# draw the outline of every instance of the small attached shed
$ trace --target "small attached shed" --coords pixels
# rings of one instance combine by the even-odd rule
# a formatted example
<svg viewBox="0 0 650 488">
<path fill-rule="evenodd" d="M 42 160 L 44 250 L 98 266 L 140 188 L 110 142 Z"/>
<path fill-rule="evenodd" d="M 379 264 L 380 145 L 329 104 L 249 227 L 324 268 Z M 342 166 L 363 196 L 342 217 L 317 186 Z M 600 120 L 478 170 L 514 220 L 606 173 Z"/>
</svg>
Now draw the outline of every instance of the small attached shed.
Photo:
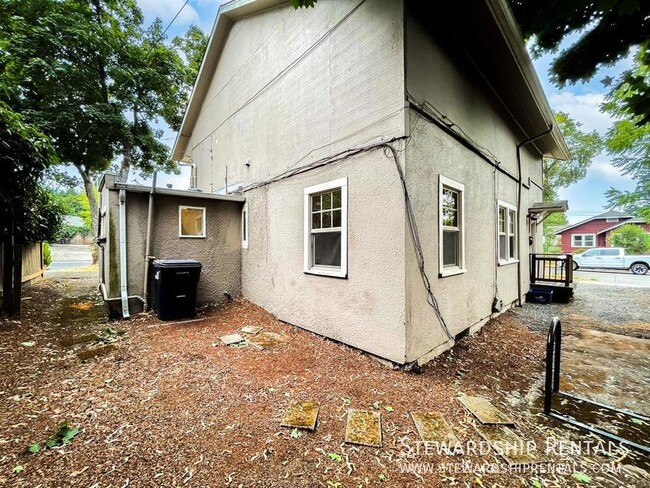
<svg viewBox="0 0 650 488">
<path fill-rule="evenodd" d="M 228 295 L 237 296 L 241 289 L 241 214 L 245 197 L 230 195 L 219 195 L 193 191 L 147 187 L 116 182 L 116 174 L 106 173 L 99 184 L 99 229 L 98 233 L 100 288 L 112 317 L 127 316 L 152 306 L 155 285 L 150 264 L 155 259 L 195 259 L 203 264 L 197 291 L 197 305 L 223 302 Z M 147 253 L 147 237 L 149 233 L 149 249 Z"/>
</svg>

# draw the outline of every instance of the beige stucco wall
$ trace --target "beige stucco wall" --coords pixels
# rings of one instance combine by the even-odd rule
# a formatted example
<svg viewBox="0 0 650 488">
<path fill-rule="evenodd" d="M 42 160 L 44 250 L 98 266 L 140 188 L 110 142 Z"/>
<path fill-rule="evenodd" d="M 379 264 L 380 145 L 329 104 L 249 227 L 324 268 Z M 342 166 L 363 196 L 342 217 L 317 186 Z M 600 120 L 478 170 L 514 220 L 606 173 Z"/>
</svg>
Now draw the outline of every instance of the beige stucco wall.
<svg viewBox="0 0 650 488">
<path fill-rule="evenodd" d="M 404 363 L 405 250 L 403 236 L 405 231 L 404 206 L 395 164 L 380 148 L 335 164 L 316 170 L 246 193 L 249 216 L 249 248 L 243 250 L 242 269 L 243 294 L 247 298 L 264 307 L 280 319 L 399 363 Z M 304 274 L 303 269 L 304 220 L 304 188 L 342 177 L 348 177 L 348 279 Z"/>
<path fill-rule="evenodd" d="M 220 303 L 225 300 L 224 291 L 234 296 L 241 294 L 241 242 L 240 235 L 241 203 L 164 195 L 155 195 L 151 242 L 151 255 L 158 259 L 196 259 L 203 265 L 197 291 L 197 304 Z M 144 261 L 147 217 L 149 194 L 126 191 L 128 295 L 143 296 Z M 104 270 L 109 298 L 120 297 L 119 240 L 119 199 L 117 190 L 104 190 L 101 199 L 108 198 L 108 217 L 106 221 L 109 232 L 104 255 L 105 262 L 100 261 L 100 265 Z M 180 238 L 178 226 L 179 205 L 206 207 L 206 238 Z M 151 279 L 149 293 L 154 293 L 153 283 Z M 132 301 L 136 312 L 140 307 Z"/>
<path fill-rule="evenodd" d="M 512 177 L 497 170 L 483 159 L 462 145 L 435 125 L 411 111 L 410 120 L 411 141 L 406 152 L 406 175 L 420 232 L 427 271 L 443 315 L 453 335 L 481 325 L 491 316 L 494 296 L 508 305 L 517 300 L 517 264 L 497 265 L 496 251 L 497 213 L 494 200 L 500 200 L 513 205 L 517 205 L 517 172 L 516 145 L 526 138 L 483 80 L 453 43 L 438 36 L 438 32 L 424 29 L 419 22 L 406 15 L 407 47 L 407 65 L 406 74 L 408 93 L 421 105 L 426 102 L 450 120 L 476 143 L 490 151 Z M 451 346 L 431 308 L 428 304 L 412 245 L 407 245 L 406 274 L 407 320 L 406 339 L 407 361 L 415 360 Z M 440 174 L 465 185 L 465 260 L 467 273 L 439 278 L 438 229 L 439 221 L 438 184 Z M 528 290 L 529 231 L 534 232 L 536 245 L 542 246 L 541 235 L 534 226 L 530 228 L 526 216 L 529 205 L 542 199 L 541 189 L 528 179 L 541 186 L 541 155 L 528 145 L 522 151 L 522 179 L 528 188 L 523 187 L 521 210 L 518 216 L 520 224 L 522 295 Z"/>
<path fill-rule="evenodd" d="M 197 164 L 198 186 L 206 192 L 224 188 L 227 168 L 229 183 L 260 181 L 286 170 L 381 137 L 387 139 L 404 134 L 402 1 L 388 0 L 320 0 L 315 8 L 296 10 L 289 4 L 238 20 L 230 31 L 190 141 L 193 162 Z"/>
</svg>

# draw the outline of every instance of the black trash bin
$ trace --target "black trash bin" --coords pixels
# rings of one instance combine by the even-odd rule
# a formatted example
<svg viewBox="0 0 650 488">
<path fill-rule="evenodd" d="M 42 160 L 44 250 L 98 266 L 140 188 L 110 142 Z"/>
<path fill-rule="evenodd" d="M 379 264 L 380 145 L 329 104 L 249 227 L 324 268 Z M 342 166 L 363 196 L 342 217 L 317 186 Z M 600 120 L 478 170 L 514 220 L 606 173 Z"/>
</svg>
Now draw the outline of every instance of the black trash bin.
<svg viewBox="0 0 650 488">
<path fill-rule="evenodd" d="M 155 288 L 155 307 L 158 317 L 162 320 L 169 320 L 194 317 L 196 313 L 196 306 L 197 284 L 199 280 L 202 264 L 195 260 L 154 260 L 153 265 Z"/>
</svg>

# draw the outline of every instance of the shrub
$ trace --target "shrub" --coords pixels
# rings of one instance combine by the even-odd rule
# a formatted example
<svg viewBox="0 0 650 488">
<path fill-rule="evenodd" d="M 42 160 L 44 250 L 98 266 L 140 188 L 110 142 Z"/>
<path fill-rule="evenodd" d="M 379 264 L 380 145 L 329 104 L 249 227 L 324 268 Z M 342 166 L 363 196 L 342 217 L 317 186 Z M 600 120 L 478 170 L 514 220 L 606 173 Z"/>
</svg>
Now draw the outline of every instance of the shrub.
<svg viewBox="0 0 650 488">
<path fill-rule="evenodd" d="M 626 253 L 631 254 L 643 254 L 650 246 L 650 236 L 639 226 L 631 224 L 626 224 L 611 233 L 611 242 L 613 247 L 621 247 L 625 249 Z"/>
<path fill-rule="evenodd" d="M 45 267 L 49 267 L 52 261 L 51 249 L 50 248 L 49 243 L 45 242 L 44 241 L 42 249 L 43 257 L 43 263 Z"/>
</svg>

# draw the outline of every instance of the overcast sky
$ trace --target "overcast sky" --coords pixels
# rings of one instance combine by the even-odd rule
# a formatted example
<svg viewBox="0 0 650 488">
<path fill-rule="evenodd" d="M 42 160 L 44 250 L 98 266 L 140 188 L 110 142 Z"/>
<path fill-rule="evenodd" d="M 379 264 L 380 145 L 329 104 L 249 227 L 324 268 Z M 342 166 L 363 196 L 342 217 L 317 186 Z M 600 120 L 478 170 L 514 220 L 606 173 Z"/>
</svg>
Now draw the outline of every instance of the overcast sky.
<svg viewBox="0 0 650 488">
<path fill-rule="evenodd" d="M 631 64 L 629 58 L 612 67 L 601 69 L 590 82 L 577 84 L 560 89 L 549 82 L 548 71 L 552 56 L 547 55 L 533 61 L 551 106 L 553 110 L 566 112 L 587 131 L 595 130 L 604 135 L 612 123 L 612 119 L 598 110 L 607 90 L 600 81 L 607 75 L 615 78 Z M 570 210 L 568 214 L 571 223 L 587 218 L 603 211 L 606 201 L 604 193 L 611 186 L 621 189 L 631 189 L 634 185 L 631 179 L 620 174 L 619 170 L 612 166 L 606 153 L 602 153 L 596 158 L 585 179 L 568 188 L 560 190 L 560 197 L 569 200 Z M 210 33 L 219 5 L 225 1 L 215 0 L 190 0 L 168 31 L 169 36 L 183 35 L 191 24 L 198 25 L 206 32 Z M 137 0 L 148 24 L 159 16 L 166 27 L 183 5 L 185 0 Z M 159 185 L 170 183 L 179 188 L 186 188 L 189 181 L 189 169 L 183 168 L 181 176 L 169 175 L 159 175 Z M 165 142 L 172 146 L 175 134 L 168 130 L 165 135 Z M 145 183 L 145 181 L 135 178 L 136 182 Z"/>
</svg>

